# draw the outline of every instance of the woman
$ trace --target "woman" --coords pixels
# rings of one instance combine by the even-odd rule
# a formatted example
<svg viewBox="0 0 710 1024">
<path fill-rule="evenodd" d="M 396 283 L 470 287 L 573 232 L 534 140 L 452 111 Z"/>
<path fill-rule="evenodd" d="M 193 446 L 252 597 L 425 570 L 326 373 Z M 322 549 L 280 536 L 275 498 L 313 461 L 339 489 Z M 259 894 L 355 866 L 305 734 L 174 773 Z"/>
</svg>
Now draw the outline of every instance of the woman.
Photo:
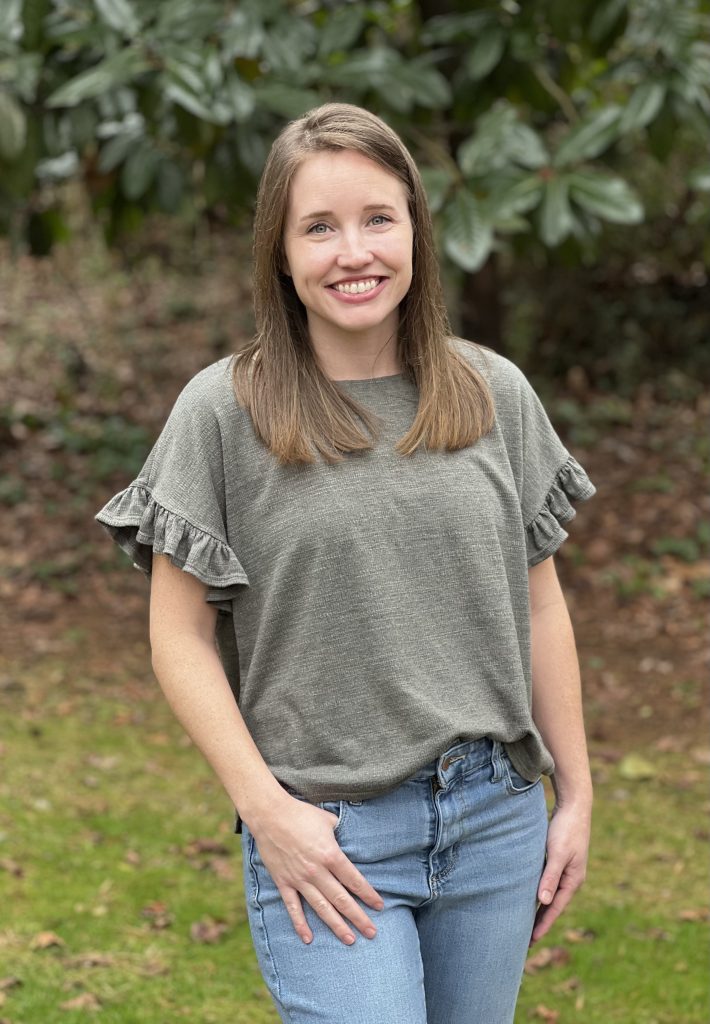
<svg viewBox="0 0 710 1024">
<path fill-rule="evenodd" d="M 288 125 L 273 144 L 260 184 L 254 232 L 256 337 L 244 350 L 200 371 L 184 388 L 140 474 L 95 517 L 151 577 L 150 630 L 153 668 L 172 709 L 214 769 L 234 804 L 242 842 L 246 904 L 259 965 L 283 1021 L 343 1024 L 501 1024 L 512 1021 L 528 945 L 544 935 L 584 879 L 592 800 L 573 632 L 551 557 L 567 536 L 561 525 L 575 514 L 571 504 L 596 492 L 585 471 L 561 443 L 532 387 L 513 363 L 492 351 L 451 337 L 444 310 L 427 205 L 419 173 L 399 137 L 376 116 L 347 104 L 325 104 Z M 549 826 L 541 774 L 551 774 L 557 802 Z"/>
</svg>

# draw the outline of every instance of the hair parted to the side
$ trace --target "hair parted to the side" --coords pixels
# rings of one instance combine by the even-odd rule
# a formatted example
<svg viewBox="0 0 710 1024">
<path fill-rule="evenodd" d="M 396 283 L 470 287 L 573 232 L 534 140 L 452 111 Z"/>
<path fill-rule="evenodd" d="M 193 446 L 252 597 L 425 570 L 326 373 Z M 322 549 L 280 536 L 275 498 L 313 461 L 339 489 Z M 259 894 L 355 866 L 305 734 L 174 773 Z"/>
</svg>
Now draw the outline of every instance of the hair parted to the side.
<svg viewBox="0 0 710 1024">
<path fill-rule="evenodd" d="M 492 428 L 494 420 L 493 400 L 484 378 L 451 345 L 452 336 L 444 304 L 426 192 L 414 160 L 397 134 L 380 118 L 359 106 L 328 102 L 286 125 L 272 145 L 259 183 L 254 226 L 254 278 L 255 336 L 233 359 L 233 380 L 237 397 L 249 411 L 257 435 L 282 464 L 317 462 L 317 452 L 327 463 L 342 461 L 343 453 L 370 450 L 377 435 L 377 419 L 321 370 L 309 340 L 306 311 L 294 289 L 292 279 L 283 272 L 284 258 L 283 238 L 291 180 L 303 160 L 313 153 L 330 150 L 352 150 L 371 159 L 404 183 L 413 229 L 413 274 L 410 288 L 399 308 L 398 353 L 402 368 L 419 389 L 419 406 L 413 425 L 395 446 L 400 455 L 410 455 L 420 448 L 454 450 L 472 445 Z M 365 425 L 371 436 L 364 433 L 358 419 Z"/>
</svg>

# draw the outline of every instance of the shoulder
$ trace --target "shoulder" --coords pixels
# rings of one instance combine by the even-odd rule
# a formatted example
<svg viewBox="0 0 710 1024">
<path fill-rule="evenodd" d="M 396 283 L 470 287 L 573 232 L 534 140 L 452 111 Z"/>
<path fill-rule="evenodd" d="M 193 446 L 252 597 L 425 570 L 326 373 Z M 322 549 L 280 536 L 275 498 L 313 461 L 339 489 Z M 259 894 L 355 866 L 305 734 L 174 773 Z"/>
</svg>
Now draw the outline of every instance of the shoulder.
<svg viewBox="0 0 710 1024">
<path fill-rule="evenodd" d="M 529 383 L 523 372 L 513 361 L 485 345 L 454 337 L 450 342 L 452 349 L 466 359 L 483 377 L 490 388 L 495 401 L 518 404 L 521 392 L 530 387 Z"/>
<path fill-rule="evenodd" d="M 175 411 L 183 415 L 213 415 L 218 417 L 222 413 L 233 409 L 236 402 L 232 380 L 233 354 L 220 359 L 198 371 L 183 387 L 175 402 Z"/>
</svg>

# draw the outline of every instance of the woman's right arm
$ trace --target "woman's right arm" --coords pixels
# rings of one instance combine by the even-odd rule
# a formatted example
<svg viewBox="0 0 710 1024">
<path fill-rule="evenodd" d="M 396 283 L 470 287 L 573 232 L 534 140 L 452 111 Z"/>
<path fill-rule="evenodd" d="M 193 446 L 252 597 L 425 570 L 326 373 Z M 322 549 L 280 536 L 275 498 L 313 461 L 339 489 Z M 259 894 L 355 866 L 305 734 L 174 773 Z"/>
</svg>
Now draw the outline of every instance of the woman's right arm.
<svg viewBox="0 0 710 1024">
<path fill-rule="evenodd" d="M 290 796 L 270 772 L 249 732 L 235 700 L 215 645 L 216 609 L 205 601 L 206 584 L 175 566 L 167 555 L 153 554 L 150 601 L 150 638 L 153 670 L 173 713 L 216 773 L 237 810 L 254 837 L 263 860 L 281 894 L 297 933 L 306 943 L 313 939 L 300 901 L 299 892 L 341 940 L 348 943 L 356 939 L 342 917 L 346 917 L 364 934 L 376 928 L 353 897 L 352 892 L 374 909 L 381 909 L 383 900 L 341 850 L 333 834 L 336 816 Z"/>
</svg>

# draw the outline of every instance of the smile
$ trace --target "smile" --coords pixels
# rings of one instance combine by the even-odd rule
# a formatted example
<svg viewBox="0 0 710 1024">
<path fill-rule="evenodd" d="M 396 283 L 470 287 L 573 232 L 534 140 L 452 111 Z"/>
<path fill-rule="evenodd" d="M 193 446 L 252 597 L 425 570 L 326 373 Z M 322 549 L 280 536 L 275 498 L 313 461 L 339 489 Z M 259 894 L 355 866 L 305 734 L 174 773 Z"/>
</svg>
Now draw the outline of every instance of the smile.
<svg viewBox="0 0 710 1024">
<path fill-rule="evenodd" d="M 334 284 L 332 287 L 342 294 L 362 294 L 374 290 L 383 278 L 371 278 L 371 279 Z"/>
</svg>

